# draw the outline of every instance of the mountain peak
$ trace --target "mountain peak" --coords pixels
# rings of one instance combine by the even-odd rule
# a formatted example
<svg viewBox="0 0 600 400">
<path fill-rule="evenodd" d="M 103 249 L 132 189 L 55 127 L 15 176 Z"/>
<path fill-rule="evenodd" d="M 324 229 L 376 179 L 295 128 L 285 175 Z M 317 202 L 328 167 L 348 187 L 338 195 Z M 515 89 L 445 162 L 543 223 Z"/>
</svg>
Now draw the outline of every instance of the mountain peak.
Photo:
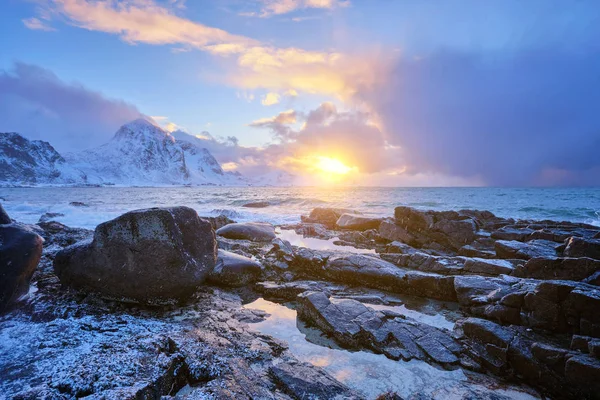
<svg viewBox="0 0 600 400">
<path fill-rule="evenodd" d="M 170 134 L 152 121 L 145 118 L 139 118 L 121 126 L 115 135 L 113 139 L 119 140 L 137 138 L 137 139 L 144 138 L 151 138 L 160 140 L 167 139 L 174 143 L 175 139 Z"/>
</svg>

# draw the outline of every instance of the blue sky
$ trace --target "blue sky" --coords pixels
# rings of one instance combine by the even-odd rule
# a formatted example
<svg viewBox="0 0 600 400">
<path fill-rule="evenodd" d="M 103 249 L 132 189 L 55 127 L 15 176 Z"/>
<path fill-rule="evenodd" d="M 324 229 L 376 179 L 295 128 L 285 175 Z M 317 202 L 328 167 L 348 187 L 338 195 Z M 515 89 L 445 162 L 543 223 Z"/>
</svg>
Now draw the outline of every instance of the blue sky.
<svg viewBox="0 0 600 400">
<path fill-rule="evenodd" d="M 600 185 L 600 125 L 594 106 L 600 98 L 600 3 L 592 1 L 525 1 L 257 0 L 124 0 L 5 0 L 0 9 L 0 121 L 0 131 L 16 130 L 31 138 L 48 140 L 63 152 L 105 143 L 125 120 L 140 114 L 157 117 L 162 126 L 172 123 L 195 135 L 207 130 L 214 138 L 207 145 L 220 161 L 251 175 L 282 168 L 298 175 L 311 175 L 315 157 L 336 158 L 354 170 L 345 180 L 361 184 L 426 185 Z M 234 135 L 240 148 L 219 140 Z M 272 104 L 263 104 L 268 93 Z"/>
</svg>

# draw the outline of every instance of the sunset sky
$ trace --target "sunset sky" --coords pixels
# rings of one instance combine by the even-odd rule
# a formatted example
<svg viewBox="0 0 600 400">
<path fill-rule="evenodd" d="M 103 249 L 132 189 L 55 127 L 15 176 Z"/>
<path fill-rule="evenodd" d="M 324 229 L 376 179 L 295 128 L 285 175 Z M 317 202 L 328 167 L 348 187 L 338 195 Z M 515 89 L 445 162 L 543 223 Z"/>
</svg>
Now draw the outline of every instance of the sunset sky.
<svg viewBox="0 0 600 400">
<path fill-rule="evenodd" d="M 507 186 L 550 185 L 600 185 L 600 1 L 521 1 L 333 0 L 104 0 L 2 0 L 0 14 L 0 131 L 17 131 L 31 139 L 46 139 L 61 152 L 81 150 L 105 143 L 122 124 L 143 115 L 151 118 L 168 130 L 180 129 L 200 137 L 223 165 L 253 177 L 278 168 L 296 175 L 300 183 L 418 186 L 490 185 Z"/>
</svg>

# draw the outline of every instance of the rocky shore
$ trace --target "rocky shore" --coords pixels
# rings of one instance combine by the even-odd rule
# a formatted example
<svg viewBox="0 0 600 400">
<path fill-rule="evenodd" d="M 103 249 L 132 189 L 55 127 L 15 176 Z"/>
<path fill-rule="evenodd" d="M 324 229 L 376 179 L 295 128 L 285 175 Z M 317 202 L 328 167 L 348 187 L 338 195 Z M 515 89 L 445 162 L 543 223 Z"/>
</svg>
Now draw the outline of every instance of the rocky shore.
<svg viewBox="0 0 600 400">
<path fill-rule="evenodd" d="M 423 211 L 400 206 L 390 218 L 373 218 L 348 209 L 315 208 L 297 224 L 277 227 L 263 223 L 238 223 L 226 217 L 203 218 L 187 207 L 158 208 L 134 211 L 97 226 L 96 231 L 67 227 L 45 214 L 35 226 L 12 221 L 0 207 L 0 398 L 15 399 L 307 399 L 354 399 L 371 398 L 392 399 L 467 398 L 500 399 L 514 398 L 504 387 L 520 387 L 529 398 L 600 399 L 600 227 L 577 223 L 504 219 L 485 211 Z M 395 362 L 424 362 L 441 371 L 460 371 L 468 379 L 459 383 L 460 391 L 366 393 L 319 365 L 305 361 L 290 349 L 290 344 L 254 329 L 254 325 L 270 318 L 267 311 L 243 306 L 261 297 L 296 310 L 298 321 L 341 350 L 372 352 Z M 283 239 L 282 231 L 329 245 L 322 249 L 300 246 Z M 429 307 L 425 314 L 418 306 L 408 312 L 392 306 L 406 303 L 405 298 L 418 299 Z M 451 320 L 439 325 L 433 320 L 444 313 L 452 313 Z"/>
</svg>

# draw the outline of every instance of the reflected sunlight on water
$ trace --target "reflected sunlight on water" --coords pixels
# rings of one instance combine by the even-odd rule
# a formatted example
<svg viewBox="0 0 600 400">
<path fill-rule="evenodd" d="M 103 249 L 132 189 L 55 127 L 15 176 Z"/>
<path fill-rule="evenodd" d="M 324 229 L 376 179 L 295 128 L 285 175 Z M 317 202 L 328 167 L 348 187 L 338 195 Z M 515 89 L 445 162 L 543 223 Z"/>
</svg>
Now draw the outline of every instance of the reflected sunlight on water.
<svg viewBox="0 0 600 400">
<path fill-rule="evenodd" d="M 384 356 L 364 351 L 351 352 L 338 348 L 333 344 L 329 347 L 320 344 L 329 344 L 328 339 L 319 337 L 319 332 L 314 329 L 306 327 L 304 323 L 296 318 L 296 311 L 288 307 L 261 298 L 244 306 L 245 308 L 262 310 L 271 314 L 265 321 L 251 324 L 251 328 L 284 341 L 288 343 L 290 351 L 300 360 L 323 368 L 341 382 L 361 393 L 369 399 L 374 399 L 383 392 L 394 391 L 405 398 L 415 394 L 424 394 L 436 399 L 461 399 L 468 395 L 472 395 L 468 388 L 478 387 L 479 389 L 488 390 L 486 386 L 470 381 L 463 371 L 459 369 L 452 371 L 442 370 L 418 360 L 404 361 L 393 361 Z M 495 390 L 495 392 L 515 399 L 526 400 L 538 398 L 506 386 Z M 319 343 L 312 343 L 307 340 Z"/>
</svg>

